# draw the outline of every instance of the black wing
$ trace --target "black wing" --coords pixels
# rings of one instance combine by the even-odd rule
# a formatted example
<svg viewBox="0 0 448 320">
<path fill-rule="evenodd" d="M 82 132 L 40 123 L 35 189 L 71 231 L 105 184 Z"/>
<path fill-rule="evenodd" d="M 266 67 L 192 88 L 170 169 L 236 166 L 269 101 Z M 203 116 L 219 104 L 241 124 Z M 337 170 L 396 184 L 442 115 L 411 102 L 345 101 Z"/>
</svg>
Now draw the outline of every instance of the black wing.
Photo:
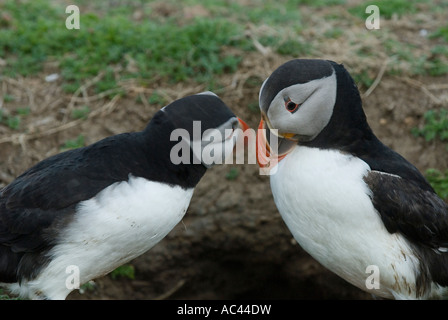
<svg viewBox="0 0 448 320">
<path fill-rule="evenodd" d="M 431 283 L 435 282 L 442 286 L 448 286 L 448 205 L 431 190 L 426 189 L 420 180 L 416 182 L 412 180 L 382 172 L 372 171 L 364 178 L 372 193 L 372 201 L 385 226 L 390 233 L 398 232 L 408 239 L 416 254 L 422 262 L 419 266 L 419 270 L 416 274 L 417 296 L 422 294 L 431 287 Z"/>
<path fill-rule="evenodd" d="M 434 249 L 448 248 L 448 206 L 435 192 L 421 188 L 418 184 L 411 180 L 406 179 L 399 176 L 377 171 L 371 171 L 364 179 L 372 192 L 372 198 L 373 204 L 380 215 L 385 226 L 390 233 L 400 232 L 413 243 L 426 245 Z"/>
<path fill-rule="evenodd" d="M 131 147 L 136 143 L 129 143 L 133 138 L 132 134 L 124 134 L 105 139 L 90 146 L 65 152 L 46 159 L 29 169 L 0 191 L 0 245 L 7 246 L 14 252 L 29 252 L 40 249 L 48 244 L 51 240 L 50 227 L 69 219 L 78 202 L 92 198 L 103 189 L 115 182 L 127 180 L 137 160 L 135 155 L 137 147 Z"/>
</svg>

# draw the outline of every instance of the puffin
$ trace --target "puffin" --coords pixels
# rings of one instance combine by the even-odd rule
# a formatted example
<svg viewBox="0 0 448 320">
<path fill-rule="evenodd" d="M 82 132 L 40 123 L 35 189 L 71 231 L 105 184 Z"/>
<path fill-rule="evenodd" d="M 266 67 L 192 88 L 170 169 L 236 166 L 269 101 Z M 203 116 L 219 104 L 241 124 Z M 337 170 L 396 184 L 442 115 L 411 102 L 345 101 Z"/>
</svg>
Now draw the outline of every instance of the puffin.
<svg viewBox="0 0 448 320">
<path fill-rule="evenodd" d="M 259 94 L 259 103 L 261 118 L 257 133 L 257 159 L 260 166 L 269 172 L 270 188 L 277 208 L 284 222 L 299 245 L 312 257 L 326 268 L 353 285 L 379 299 L 444 299 L 448 297 L 448 205 L 437 194 L 419 170 L 401 155 L 384 144 L 378 139 L 367 122 L 358 88 L 351 76 L 344 66 L 333 61 L 320 59 L 293 59 L 279 66 L 262 84 Z"/>
<path fill-rule="evenodd" d="M 72 290 L 83 284 L 106 274 L 146 252 L 159 242 L 181 221 L 187 210 L 195 188 L 208 169 L 228 156 L 243 130 L 248 130 L 247 124 L 236 116 L 218 96 L 211 92 L 203 92 L 178 99 L 157 111 L 142 131 L 124 133 L 108 137 L 88 146 L 63 152 L 45 159 L 31 167 L 0 191 L 0 285 L 12 294 L 27 299 L 64 300 Z M 205 149 L 221 150 L 218 157 L 201 157 L 201 151 Z M 210 140 L 210 132 L 214 133 Z"/>
</svg>

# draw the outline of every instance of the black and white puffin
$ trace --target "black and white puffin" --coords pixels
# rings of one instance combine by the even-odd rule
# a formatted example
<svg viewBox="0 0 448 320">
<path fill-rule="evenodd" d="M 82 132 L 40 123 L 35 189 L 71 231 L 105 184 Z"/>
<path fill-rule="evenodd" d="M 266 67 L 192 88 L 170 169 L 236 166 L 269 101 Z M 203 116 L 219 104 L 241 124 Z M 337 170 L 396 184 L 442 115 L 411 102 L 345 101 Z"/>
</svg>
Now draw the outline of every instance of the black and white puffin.
<svg viewBox="0 0 448 320">
<path fill-rule="evenodd" d="M 378 297 L 393 299 L 436 299 L 448 296 L 448 205 L 439 197 L 417 168 L 400 155 L 383 144 L 373 133 L 367 122 L 359 92 L 353 80 L 343 65 L 331 61 L 315 59 L 295 59 L 282 64 L 265 80 L 260 91 L 259 100 L 262 118 L 257 137 L 259 165 L 271 168 L 270 183 L 275 203 L 285 223 L 300 246 L 325 267 L 357 287 Z M 277 141 L 276 148 L 272 148 L 271 140 Z"/>
<path fill-rule="evenodd" d="M 64 152 L 48 158 L 33 166 L 0 191 L 0 284 L 11 292 L 24 298 L 39 299 L 65 299 L 73 289 L 75 278 L 67 279 L 75 274 L 73 268 L 77 268 L 80 284 L 104 275 L 147 251 L 162 239 L 180 222 L 188 207 L 195 187 L 207 170 L 214 162 L 205 163 L 200 157 L 196 157 L 201 150 L 213 144 L 218 148 L 227 146 L 227 150 L 231 150 L 241 132 L 240 126 L 247 130 L 247 125 L 230 110 L 219 97 L 209 91 L 176 100 L 157 112 L 143 131 L 116 135 L 104 139 L 89 146 Z M 178 146 L 183 138 L 187 144 L 199 146 L 195 152 L 191 152 L 186 161 L 172 159 L 182 150 Z M 204 138 L 211 128 L 223 134 L 221 140 Z M 178 128 L 184 135 L 171 136 Z M 200 131 L 195 133 L 199 125 Z M 222 159 L 228 155 L 223 153 Z"/>
</svg>

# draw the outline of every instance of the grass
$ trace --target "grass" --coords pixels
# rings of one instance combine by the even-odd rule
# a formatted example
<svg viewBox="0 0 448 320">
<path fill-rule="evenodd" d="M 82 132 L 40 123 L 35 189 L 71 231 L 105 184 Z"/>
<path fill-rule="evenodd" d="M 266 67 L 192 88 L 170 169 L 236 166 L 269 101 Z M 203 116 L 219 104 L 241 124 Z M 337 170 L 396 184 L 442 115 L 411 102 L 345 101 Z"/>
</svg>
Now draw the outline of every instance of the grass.
<svg viewBox="0 0 448 320">
<path fill-rule="evenodd" d="M 135 279 L 135 269 L 132 265 L 126 264 L 119 267 L 114 270 L 109 274 L 112 279 L 123 278 L 129 279 L 131 280 Z"/>
<path fill-rule="evenodd" d="M 61 146 L 60 150 L 63 151 L 69 150 L 72 149 L 80 148 L 85 146 L 85 138 L 81 133 L 77 138 L 68 140 Z"/>
<path fill-rule="evenodd" d="M 4 114 L 4 113 L 0 108 L 0 125 L 4 125 L 8 127 L 13 130 L 18 130 L 20 129 L 21 121 L 22 117 L 27 116 L 29 113 L 29 108 L 24 108 L 20 109 L 17 109 L 15 113 L 17 114 Z"/>
<path fill-rule="evenodd" d="M 417 137 L 424 137 L 426 141 L 430 142 L 431 141 L 438 140 L 448 142 L 448 109 L 442 109 L 440 110 L 429 110 L 424 115 L 424 124 L 422 128 L 413 128 L 411 132 Z M 434 168 L 430 168 L 425 173 L 426 177 L 439 196 L 448 202 L 448 169 L 444 172 Z M 448 149 L 448 143 L 447 145 L 447 151 Z"/>
<path fill-rule="evenodd" d="M 150 104 L 161 105 L 165 105 L 167 102 L 165 98 L 159 93 L 155 90 L 148 99 L 148 101 Z"/>
<path fill-rule="evenodd" d="M 63 81 L 63 88 L 71 94 L 87 79 L 94 77 L 101 71 L 107 73 L 93 88 L 98 92 L 114 88 L 121 79 L 142 78 L 157 81 L 161 79 L 173 82 L 188 82 L 207 83 L 210 90 L 216 86 L 215 78 L 223 73 L 235 73 L 245 51 L 256 51 L 252 41 L 245 34 L 246 24 L 264 24 L 282 28 L 277 32 L 260 40 L 282 55 L 308 55 L 312 46 L 300 37 L 302 29 L 300 5 L 322 7 L 346 3 L 340 0 L 301 1 L 295 0 L 273 1 L 254 1 L 248 5 L 236 2 L 229 5 L 226 1 L 206 1 L 200 3 L 211 13 L 207 16 L 200 16 L 185 21 L 181 8 L 190 5 L 198 5 L 198 0 L 184 2 L 168 1 L 162 2 L 174 12 L 165 18 L 154 17 L 151 7 L 138 2 L 123 1 L 121 5 L 108 7 L 106 2 L 93 4 L 87 1 L 77 1 L 81 5 L 90 5 L 90 10 L 84 13 L 81 9 L 80 29 L 65 29 L 66 8 L 43 0 L 23 1 L 18 6 L 16 1 L 8 0 L 0 4 L 2 15 L 0 37 L 0 57 L 6 57 L 6 65 L 2 71 L 7 76 L 28 76 L 41 72 L 46 62 L 57 62 Z M 138 21 L 132 20 L 132 12 L 140 5 L 148 18 Z M 239 50 L 225 50 L 232 47 Z"/>
<path fill-rule="evenodd" d="M 80 6 L 89 8 L 81 11 L 81 27 L 78 31 L 65 29 L 65 20 L 68 16 L 63 5 L 42 0 L 22 1 L 18 6 L 16 1 L 6 0 L 0 4 L 2 15 L 0 19 L 0 57 L 5 57 L 6 65 L 2 69 L 4 75 L 13 77 L 17 75 L 28 76 L 41 72 L 47 62 L 54 62 L 59 66 L 65 92 L 73 93 L 85 81 L 104 71 L 104 76 L 92 87 L 97 93 L 116 87 L 121 80 L 129 78 L 142 78 L 150 81 L 193 82 L 207 84 L 207 89 L 212 90 L 219 86 L 216 79 L 223 74 L 236 72 L 245 52 L 256 50 L 250 38 L 245 35 L 248 24 L 269 26 L 273 32 L 266 32 L 259 36 L 260 43 L 271 48 L 280 55 L 291 56 L 306 56 L 319 52 L 319 48 L 302 34 L 306 27 L 302 12 L 304 7 L 319 9 L 346 5 L 346 0 L 298 0 L 230 2 L 224 0 L 210 1 L 187 0 L 180 3 L 174 0 L 164 1 L 166 17 L 155 15 L 156 7 L 139 1 L 122 0 L 119 5 L 109 5 L 108 1 L 92 3 L 84 0 L 76 1 Z M 386 39 L 384 48 L 389 55 L 412 64 L 411 74 L 443 75 L 448 73 L 448 51 L 445 44 L 440 44 L 424 55 L 415 56 L 413 47 L 396 39 Z M 394 15 L 401 17 L 419 12 L 419 5 L 427 4 L 427 0 L 387 0 L 366 2 L 349 8 L 349 12 L 355 17 L 366 19 L 365 7 L 371 3 L 380 6 L 381 18 L 390 19 Z M 183 8 L 199 5 L 207 10 L 207 14 L 184 20 Z M 324 38 L 344 38 L 344 29 L 336 25 L 322 33 Z M 431 35 L 431 39 L 439 39 L 446 42 L 448 38 L 448 26 L 442 26 Z M 364 88 L 373 82 L 368 70 L 362 70 L 358 80 Z M 141 11 L 144 18 L 137 20 L 131 18 L 136 9 Z M 400 72 L 398 64 L 393 63 L 396 72 Z M 359 57 L 367 54 L 363 51 L 359 51 Z M 370 55 L 377 49 L 368 51 Z"/>
<path fill-rule="evenodd" d="M 228 180 L 232 181 L 237 179 L 239 175 L 239 170 L 237 168 L 233 167 L 226 173 L 225 178 Z"/>
<path fill-rule="evenodd" d="M 448 201 L 448 170 L 445 170 L 445 172 L 442 172 L 436 169 L 431 168 L 433 169 L 428 169 L 426 172 L 426 177 L 436 192 L 440 197 L 446 201 Z"/>
<path fill-rule="evenodd" d="M 423 26 L 420 30 L 416 30 L 411 41 L 402 35 L 398 34 L 395 35 L 394 24 L 385 23 L 385 21 L 391 20 L 412 21 L 416 27 L 420 25 L 418 15 L 422 14 L 431 10 L 430 2 L 426 0 L 378 0 L 376 1 L 367 1 L 351 7 L 348 10 L 353 16 L 358 18 L 360 23 L 363 23 L 370 14 L 365 12 L 367 5 L 374 5 L 378 6 L 380 13 L 380 23 L 381 29 L 376 31 L 376 38 L 381 41 L 377 44 L 375 48 L 368 48 L 367 52 L 370 56 L 370 58 L 366 56 L 366 59 L 377 59 L 382 60 L 385 56 L 379 56 L 378 53 L 386 54 L 390 62 L 387 73 L 393 75 L 424 76 L 445 76 L 448 72 L 448 51 L 447 47 L 448 37 L 448 25 L 440 27 L 435 30 L 426 30 Z M 445 0 L 441 0 L 438 5 L 445 6 L 448 4 Z M 358 57 L 361 57 L 367 53 L 362 50 L 358 53 Z M 364 75 L 360 80 L 365 80 Z M 330 30 L 327 35 L 331 34 Z"/>
<path fill-rule="evenodd" d="M 20 107 L 22 108 L 18 108 L 14 111 L 6 112 L 0 108 L 0 125 L 4 125 L 8 127 L 13 130 L 18 130 L 20 129 L 21 119 L 24 117 L 28 116 L 30 113 L 30 108 L 28 107 Z M 3 97 L 3 101 L 5 105 L 8 105 L 8 103 L 13 102 L 17 99 L 14 96 L 9 94 L 5 94 Z"/>
<path fill-rule="evenodd" d="M 417 13 L 418 11 L 418 3 L 427 3 L 429 0 L 377 0 L 375 1 L 366 1 L 361 4 L 354 7 L 348 10 L 353 14 L 359 17 L 364 18 L 368 15 L 365 12 L 365 8 L 370 5 L 375 5 L 379 7 L 380 13 L 380 17 L 387 19 L 390 19 L 394 16 L 400 17 L 405 15 Z"/>
<path fill-rule="evenodd" d="M 431 141 L 437 139 L 444 141 L 448 141 L 448 109 L 442 109 L 438 111 L 434 110 L 427 111 L 424 115 L 424 126 L 421 128 L 413 128 L 412 133 L 416 136 L 420 136 L 424 137 L 426 141 Z"/>
<path fill-rule="evenodd" d="M 222 48 L 228 46 L 240 46 L 246 39 L 236 39 L 243 33 L 242 26 L 223 19 L 197 18 L 180 28 L 176 21 L 159 22 L 148 19 L 138 23 L 129 19 L 126 12 L 100 17 L 94 13 L 82 14 L 81 26 L 80 30 L 67 30 L 63 23 L 66 18 L 65 12 L 50 5 L 47 1 L 36 0 L 23 2 L 21 6 L 17 6 L 15 1 L 7 1 L 0 5 L 0 10 L 7 16 L 6 27 L 0 33 L 0 56 L 6 56 L 7 66 L 3 71 L 5 75 L 13 76 L 19 74 L 25 76 L 37 73 L 43 69 L 44 61 L 58 61 L 66 90 L 72 92 L 85 80 L 98 74 L 101 70 L 106 70 L 106 76 L 97 85 L 97 92 L 116 86 L 118 79 L 127 77 L 162 78 L 175 82 L 180 81 L 213 82 L 213 76 L 236 70 L 241 56 L 223 52 Z M 117 68 L 123 70 L 117 80 L 114 72 Z M 136 65 L 134 69 L 128 68 L 130 64 Z"/>
<path fill-rule="evenodd" d="M 444 40 L 446 42 L 448 42 L 448 24 L 439 28 L 433 33 L 432 33 L 430 37 L 433 38 L 440 38 Z"/>
<path fill-rule="evenodd" d="M 15 297 L 11 297 L 7 294 L 5 293 L 3 289 L 0 288 L 0 301 L 3 300 L 20 300 L 20 299 Z"/>
<path fill-rule="evenodd" d="M 83 107 L 76 108 L 73 110 L 71 115 L 72 119 L 87 119 L 90 109 L 88 106 L 81 106 Z"/>
</svg>

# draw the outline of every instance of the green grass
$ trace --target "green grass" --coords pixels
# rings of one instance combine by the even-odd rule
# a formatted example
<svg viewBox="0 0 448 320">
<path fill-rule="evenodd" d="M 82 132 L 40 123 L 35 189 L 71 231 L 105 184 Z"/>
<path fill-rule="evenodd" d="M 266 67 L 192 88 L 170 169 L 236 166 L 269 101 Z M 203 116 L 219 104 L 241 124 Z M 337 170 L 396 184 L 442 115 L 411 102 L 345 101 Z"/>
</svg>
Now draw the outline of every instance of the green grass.
<svg viewBox="0 0 448 320">
<path fill-rule="evenodd" d="M 282 55 L 290 55 L 297 56 L 309 54 L 311 51 L 311 45 L 301 40 L 298 36 L 294 38 L 289 37 L 283 38 L 276 35 L 269 35 L 267 36 L 263 36 L 258 40 L 263 46 L 268 47 L 273 47 L 274 51 Z"/>
<path fill-rule="evenodd" d="M 399 17 L 409 14 L 413 14 L 418 12 L 418 3 L 427 3 L 429 0 L 377 0 L 375 1 L 366 1 L 354 7 L 349 9 L 349 12 L 363 19 L 370 15 L 365 12 L 366 7 L 370 5 L 374 5 L 378 6 L 380 13 L 380 18 L 391 19 L 395 15 Z"/>
<path fill-rule="evenodd" d="M 71 115 L 72 119 L 87 119 L 90 109 L 88 106 L 81 106 L 83 107 L 76 108 L 73 110 Z"/>
<path fill-rule="evenodd" d="M 429 36 L 432 38 L 438 38 L 442 39 L 446 42 L 448 42 L 448 24 L 439 28 L 433 33 Z"/>
<path fill-rule="evenodd" d="M 225 178 L 228 180 L 233 181 L 231 180 L 236 180 L 239 175 L 239 170 L 237 168 L 233 167 L 226 173 Z"/>
<path fill-rule="evenodd" d="M 15 101 L 16 98 L 12 95 L 8 94 L 5 94 L 3 97 L 5 103 Z"/>
<path fill-rule="evenodd" d="M 27 109 L 25 108 L 23 109 L 19 109 L 16 111 L 17 115 L 13 115 L 11 114 L 5 115 L 1 109 L 0 110 L 0 125 L 4 125 L 14 130 L 18 130 L 20 129 L 21 121 L 22 117 L 28 115 L 29 111 L 29 109 L 28 108 L 28 113 L 25 113 Z"/>
<path fill-rule="evenodd" d="M 317 43 L 303 37 L 302 32 L 310 28 L 305 23 L 307 17 L 303 17 L 303 8 L 324 9 L 334 6 L 348 5 L 346 0 L 250 0 L 243 2 L 186 0 L 181 2 L 173 0 L 148 2 L 124 0 L 112 5 L 110 1 L 95 2 L 82 0 L 76 2 L 81 8 L 81 26 L 79 30 L 68 30 L 65 26 L 66 17 L 64 2 L 52 2 L 41 0 L 28 0 L 20 1 L 6 0 L 0 3 L 0 57 L 6 61 L 6 65 L 1 67 L 1 73 L 9 77 L 34 75 L 44 70 L 45 62 L 52 62 L 59 66 L 63 87 L 66 92 L 73 93 L 86 81 L 104 71 L 103 77 L 91 87 L 96 93 L 117 87 L 121 79 L 142 78 L 148 84 L 162 80 L 172 82 L 193 82 L 205 84 L 209 90 L 217 89 L 219 75 L 236 72 L 245 52 L 256 50 L 251 38 L 246 36 L 248 25 L 258 26 L 265 25 L 270 27 L 269 31 L 257 36 L 262 45 L 271 47 L 277 54 L 294 57 L 309 56 L 320 52 Z M 412 63 L 411 74 L 443 75 L 448 73 L 448 55 L 445 44 L 436 45 L 432 51 L 420 56 L 415 56 L 413 48 L 399 41 L 388 49 L 386 40 L 386 51 L 394 57 Z M 366 19 L 365 7 L 370 4 L 378 4 L 382 19 L 389 19 L 395 14 L 399 16 L 418 13 L 421 4 L 427 5 L 428 0 L 383 0 L 366 2 L 349 8 L 349 12 L 362 19 Z M 183 9 L 198 5 L 208 11 L 206 15 L 184 20 Z M 345 29 L 337 26 L 322 33 L 325 38 L 343 37 Z M 448 41 L 448 26 L 441 26 L 430 37 Z M 157 13 L 151 4 L 162 3 L 169 8 L 166 16 Z M 367 71 L 359 80 L 367 86 L 372 80 Z M 140 10 L 144 18 L 137 20 L 132 18 L 135 10 Z"/>
<path fill-rule="evenodd" d="M 346 4 L 346 0 L 298 0 L 297 2 L 301 4 L 306 5 L 317 7 L 325 7 L 337 5 L 341 5 Z"/>
<path fill-rule="evenodd" d="M 406 63 L 409 65 L 409 70 L 406 71 L 410 75 L 418 75 L 441 76 L 448 74 L 448 50 L 446 44 L 441 45 L 439 44 L 432 46 L 429 52 L 417 54 L 418 50 L 417 46 L 408 43 L 404 43 L 396 40 L 389 39 L 384 42 L 386 52 L 391 59 L 390 68 L 390 74 L 401 74 L 403 70 L 401 64 Z"/>
<path fill-rule="evenodd" d="M 327 30 L 324 34 L 325 37 L 330 38 L 338 38 L 344 35 L 344 30 L 338 27 L 334 27 L 329 30 Z"/>
<path fill-rule="evenodd" d="M 424 115 L 424 126 L 421 128 L 413 128 L 412 133 L 416 136 L 420 136 L 424 137 L 426 141 L 431 141 L 437 139 L 444 141 L 448 141 L 448 109 L 442 109 L 438 111 L 436 110 L 431 110 L 427 111 Z"/>
<path fill-rule="evenodd" d="M 91 78 L 106 69 L 106 75 L 96 86 L 97 92 L 116 86 L 117 80 L 114 76 L 114 68 L 125 70 L 130 61 L 136 64 L 137 70 L 121 72 L 120 77 L 163 78 L 173 82 L 182 81 L 212 82 L 215 75 L 235 71 L 242 56 L 225 53 L 222 49 L 227 46 L 248 46 L 248 40 L 239 36 L 243 33 L 243 26 L 224 19 L 198 18 L 180 27 L 175 19 L 163 22 L 147 19 L 138 23 L 129 18 L 126 12 L 114 12 L 101 17 L 93 13 L 81 14 L 81 29 L 68 30 L 64 27 L 67 15 L 63 9 L 48 5 L 48 1 L 36 0 L 23 2 L 19 7 L 14 0 L 0 4 L 0 10 L 9 17 L 6 27 L 0 30 L 0 56 L 6 57 L 7 65 L 3 71 L 5 75 L 14 76 L 18 74 L 25 76 L 37 73 L 42 70 L 44 61 L 57 61 L 60 66 L 66 90 L 73 91 L 86 79 Z"/>
<path fill-rule="evenodd" d="M 426 172 L 426 177 L 438 195 L 443 199 L 447 201 L 448 199 L 448 170 L 447 170 L 443 173 L 440 171 L 436 169 L 428 169 Z"/>
<path fill-rule="evenodd" d="M 110 275 L 112 279 L 123 278 L 131 279 L 131 280 L 135 279 L 135 269 L 132 265 L 126 264 L 117 268 L 110 273 Z"/>
<path fill-rule="evenodd" d="M 155 81 L 161 80 L 206 83 L 209 89 L 216 87 L 216 77 L 225 73 L 232 73 L 236 71 L 245 51 L 256 50 L 250 38 L 244 35 L 248 23 L 274 26 L 277 32 L 265 39 L 280 55 L 302 55 L 310 53 L 311 45 L 299 37 L 303 29 L 300 5 L 319 7 L 343 4 L 345 0 L 327 0 L 313 1 L 305 0 L 261 1 L 253 0 L 246 3 L 220 1 L 204 1 L 192 0 L 180 2 L 172 0 L 164 1 L 164 5 L 170 6 L 174 12 L 166 17 L 155 15 L 151 6 L 146 3 L 126 0 L 115 6 L 106 1 L 94 3 L 82 0 L 76 3 L 81 6 L 88 6 L 89 10 L 80 12 L 80 30 L 65 28 L 65 21 L 68 16 L 62 3 L 39 0 L 17 2 L 12 0 L 0 2 L 0 12 L 8 19 L 0 18 L 0 56 L 6 60 L 6 66 L 2 69 L 3 74 L 13 77 L 17 75 L 27 76 L 42 72 L 45 62 L 56 62 L 59 66 L 65 92 L 73 92 L 85 81 L 97 75 L 101 71 L 106 73 L 93 87 L 97 93 L 116 87 L 121 78 L 142 78 Z M 199 4 L 209 11 L 208 15 L 185 20 L 181 9 Z M 138 21 L 132 18 L 133 11 L 139 7 L 146 16 Z M 226 50 L 233 47 L 240 50 Z"/>
<path fill-rule="evenodd" d="M 15 297 L 11 297 L 7 294 L 5 293 L 3 289 L 0 288 L 0 301 L 3 300 L 20 300 L 19 298 Z"/>
<path fill-rule="evenodd" d="M 148 97 L 148 101 L 150 104 L 161 105 L 165 105 L 167 102 L 165 98 L 158 92 L 156 90 L 150 95 L 152 96 Z"/>
<path fill-rule="evenodd" d="M 448 141 L 448 109 L 442 109 L 438 111 L 434 110 L 427 111 L 424 115 L 424 126 L 421 128 L 413 128 L 412 133 L 416 136 L 423 136 L 427 142 L 437 140 L 444 141 Z M 439 196 L 445 200 L 448 200 L 448 170 L 442 172 L 434 168 L 430 168 L 425 173 L 426 177 Z"/>
<path fill-rule="evenodd" d="M 81 134 L 76 138 L 65 141 L 64 145 L 61 146 L 61 151 L 64 151 L 72 149 L 80 148 L 85 146 L 85 139 L 83 135 Z"/>
<path fill-rule="evenodd" d="M 368 88 L 373 84 L 374 80 L 374 76 L 369 74 L 369 71 L 364 69 L 364 70 L 361 71 L 357 73 L 353 74 L 353 78 L 356 84 L 361 88 Z"/>
<path fill-rule="evenodd" d="M 92 280 L 81 285 L 79 289 L 79 293 L 82 294 L 86 293 L 87 292 L 91 292 L 95 291 L 96 287 L 96 285 L 94 281 Z"/>
</svg>

